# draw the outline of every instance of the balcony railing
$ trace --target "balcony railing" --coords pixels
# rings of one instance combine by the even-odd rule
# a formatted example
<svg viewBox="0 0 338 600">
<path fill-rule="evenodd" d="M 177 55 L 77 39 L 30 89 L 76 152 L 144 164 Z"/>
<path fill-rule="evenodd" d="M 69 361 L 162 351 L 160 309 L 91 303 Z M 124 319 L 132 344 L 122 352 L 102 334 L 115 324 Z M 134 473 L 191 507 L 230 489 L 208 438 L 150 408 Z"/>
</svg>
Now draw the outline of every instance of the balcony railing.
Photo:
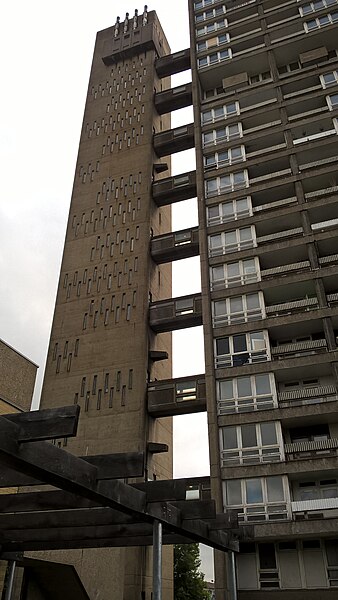
<svg viewBox="0 0 338 600">
<path fill-rule="evenodd" d="M 258 213 L 264 211 L 272 210 L 293 204 L 297 204 L 297 197 L 293 197 L 287 198 L 273 202 L 253 207 L 253 211 L 254 213 Z"/>
<path fill-rule="evenodd" d="M 304 308 L 306 311 L 318 308 L 318 301 L 316 297 L 299 300 L 274 305 L 266 306 L 266 312 L 267 316 L 278 316 L 285 313 L 290 314 L 294 312 L 302 312 Z"/>
<path fill-rule="evenodd" d="M 289 355 L 298 356 L 302 355 L 313 354 L 327 350 L 327 345 L 325 339 L 321 339 L 317 340 L 309 340 L 298 342 L 291 343 L 287 344 L 282 344 L 278 346 L 271 348 L 271 353 L 273 358 L 282 359 L 284 358 L 284 355 Z"/>
<path fill-rule="evenodd" d="M 291 272 L 295 271 L 295 272 L 307 269 L 310 269 L 310 262 L 307 260 L 299 262 L 283 265 L 267 269 L 261 271 L 261 276 L 264 280 L 264 278 L 268 278 L 275 275 L 286 275 Z"/>
<path fill-rule="evenodd" d="M 317 511 L 333 509 L 338 509 L 338 497 L 333 498 L 328 498 L 316 499 L 301 501 L 295 501 L 291 502 L 291 507 L 292 513 L 304 512 L 313 511 Z"/>
<path fill-rule="evenodd" d="M 329 439 L 325 439 L 313 441 L 304 441 L 285 444 L 284 449 L 287 460 L 301 460 L 305 458 L 319 458 L 323 456 L 326 457 L 332 455 L 336 456 L 338 447 L 338 439 L 331 438 Z"/>
<path fill-rule="evenodd" d="M 338 156 L 332 156 L 334 157 L 329 157 L 315 161 L 309 163 L 299 164 L 299 169 L 300 171 L 305 170 L 310 168 L 314 168 L 324 166 L 324 167 L 329 165 L 338 161 Z"/>
<path fill-rule="evenodd" d="M 219 355 L 215 357 L 215 368 L 237 367 L 249 364 L 253 364 L 261 362 L 269 361 L 269 358 L 267 348 L 255 351 L 249 351 L 231 355 L 232 354 Z"/>
<path fill-rule="evenodd" d="M 322 257 L 319 258 L 319 263 L 320 265 L 324 265 L 338 262 L 338 254 L 333 254 L 335 255 L 331 255 Z"/>
<path fill-rule="evenodd" d="M 325 386 L 320 386 L 312 388 L 302 388 L 278 393 L 278 402 L 280 407 L 285 408 L 295 406 L 308 405 L 334 401 L 338 400 L 338 389 L 333 385 L 329 385 Z"/>
<path fill-rule="evenodd" d="M 305 193 L 305 199 L 308 200 L 313 198 L 320 197 L 324 195 L 328 195 L 336 193 L 338 190 L 338 186 L 331 186 L 333 187 L 324 188 L 311 192 Z"/>
<path fill-rule="evenodd" d="M 302 227 L 297 227 L 299 228 L 295 228 L 288 230 L 277 232 L 263 236 L 259 237 L 257 237 L 257 243 L 258 245 L 275 241 L 277 240 L 286 239 L 301 235 L 303 234 L 303 230 Z"/>
</svg>

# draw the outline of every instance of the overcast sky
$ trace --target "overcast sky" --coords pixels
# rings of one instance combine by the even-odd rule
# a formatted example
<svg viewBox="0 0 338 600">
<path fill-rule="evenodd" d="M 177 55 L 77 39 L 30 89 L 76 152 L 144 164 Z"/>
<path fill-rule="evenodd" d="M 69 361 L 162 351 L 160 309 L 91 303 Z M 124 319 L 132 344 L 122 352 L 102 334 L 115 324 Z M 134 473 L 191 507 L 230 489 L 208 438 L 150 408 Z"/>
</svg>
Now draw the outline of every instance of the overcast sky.
<svg viewBox="0 0 338 600">
<path fill-rule="evenodd" d="M 133 14 L 136 7 L 142 13 L 144 4 L 122 0 L 116 1 L 100 0 L 95 3 L 85 0 L 50 2 L 39 0 L 14 0 L 2 4 L 0 19 L 0 56 L 2 79 L 0 144 L 1 172 L 0 233 L 1 244 L 0 263 L 0 337 L 40 366 L 34 406 L 38 404 L 50 331 L 81 127 L 96 31 L 114 25 L 117 14 L 123 19 L 127 11 Z M 176 477 L 202 475 L 209 473 L 206 415 L 175 417 L 175 435 L 174 452 Z M 148 10 L 156 10 L 173 51 L 184 50 L 189 44 L 187 0 L 154 0 L 148 4 Z M 201 327 L 174 333 L 174 377 L 204 372 L 203 343 Z M 200 290 L 199 258 L 173 263 L 173 295 L 192 293 Z M 197 224 L 196 200 L 173 205 L 173 229 L 180 229 Z M 173 156 L 173 174 L 194 168 L 194 150 Z M 174 112 L 171 124 L 175 126 L 192 121 L 192 108 Z M 173 86 L 190 80 L 190 72 L 173 77 Z"/>
</svg>

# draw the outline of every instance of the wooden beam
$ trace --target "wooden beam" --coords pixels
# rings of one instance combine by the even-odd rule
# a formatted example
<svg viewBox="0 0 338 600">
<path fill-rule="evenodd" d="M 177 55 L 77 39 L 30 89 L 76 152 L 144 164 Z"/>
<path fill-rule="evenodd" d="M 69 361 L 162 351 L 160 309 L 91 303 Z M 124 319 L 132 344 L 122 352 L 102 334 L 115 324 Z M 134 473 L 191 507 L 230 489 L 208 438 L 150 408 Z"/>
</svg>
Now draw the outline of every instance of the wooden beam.
<svg viewBox="0 0 338 600">
<path fill-rule="evenodd" d="M 0 417 L 0 457 L 7 465 L 33 477 L 40 479 L 46 483 L 84 497 L 90 500 L 139 518 L 146 524 L 156 519 L 175 533 L 188 537 L 197 542 L 205 543 L 223 551 L 228 548 L 228 537 L 221 531 L 209 531 L 207 523 L 198 520 L 192 521 L 183 521 L 182 525 L 178 523 L 178 508 L 174 512 L 174 518 L 166 505 L 162 505 L 161 511 L 157 508 L 152 509 L 151 504 L 146 505 L 146 494 L 118 480 L 97 480 L 97 468 L 70 454 L 45 442 L 29 442 L 22 444 L 18 443 L 19 427 L 13 423 Z M 28 535 L 28 530 L 20 530 L 24 538 Z M 3 542 L 10 543 L 10 538 L 5 538 Z M 43 530 L 36 530 L 41 536 Z M 91 532 L 94 537 L 98 537 L 95 532 Z M 14 530 L 6 530 L 11 532 L 14 536 Z M 1 534 L 6 537 L 6 531 Z"/>
<path fill-rule="evenodd" d="M 187 520 L 202 519 L 212 519 L 216 518 L 216 505 L 214 500 L 184 500 L 182 501 L 174 501 L 172 504 L 181 511 L 182 518 Z"/>
<path fill-rule="evenodd" d="M 145 493 L 147 497 L 147 502 L 158 501 L 164 501 L 185 500 L 187 484 L 185 479 L 176 479 L 172 480 L 159 480 L 133 484 L 133 487 Z"/>
<path fill-rule="evenodd" d="M 56 438 L 66 438 L 76 436 L 78 424 L 80 409 L 79 405 L 72 405 L 59 408 L 1 415 L 1 417 L 10 421 L 19 427 L 19 431 L 17 439 L 20 443 L 31 441 L 37 441 L 48 440 Z"/>
<path fill-rule="evenodd" d="M 26 542 L 21 541 L 5 543 L 2 547 L 1 557 L 9 555 L 16 552 L 37 551 L 60 550 L 93 548 L 122 547 L 128 547 L 151 546 L 153 542 L 152 535 L 142 536 L 132 537 L 126 536 L 110 538 L 103 538 L 97 539 L 93 538 L 86 540 L 75 540 L 67 541 L 63 540 L 53 541 L 35 541 L 31 540 Z M 163 534 L 163 545 L 184 544 L 190 544 L 193 542 L 189 538 L 175 534 Z"/>
<path fill-rule="evenodd" d="M 102 505 L 99 502 L 95 503 L 78 495 L 60 491 L 47 491 L 45 492 L 37 492 L 14 494 L 0 494 L 0 512 L 11 512 L 41 510 L 51 510 L 86 507 L 98 505 Z M 188 511 L 193 511 L 197 506 L 211 507 L 207 503 L 212 501 L 189 500 L 185 502 L 186 489 L 188 480 L 184 479 L 175 479 L 171 480 L 159 480 L 129 485 L 146 493 L 146 499 L 147 503 L 154 502 L 171 502 L 175 505 L 180 502 L 177 506 L 183 511 L 185 511 L 185 506 L 190 507 Z M 212 518 L 212 516 L 204 516 L 204 518 Z M 117 455 L 107 455 L 113 458 Z M 1 476 L 1 466 L 0 471 Z"/>
<path fill-rule="evenodd" d="M 117 453 L 106 455 L 84 456 L 79 458 L 97 467 L 97 479 L 111 479 L 143 477 L 144 473 L 145 455 L 141 452 L 131 452 L 127 453 Z M 15 470 L 2 465 L 0 471 L 0 487 L 17 487 L 43 485 L 44 482 L 26 475 Z"/>
<path fill-rule="evenodd" d="M 46 442 L 30 442 L 20 445 L 17 440 L 19 429 L 14 423 L 0 417 L 0 459 L 8 466 L 51 485 L 82 496 L 126 513 L 143 512 L 145 507 L 145 494 L 138 490 L 134 489 L 118 480 L 98 481 L 98 471 L 96 467 Z"/>
<path fill-rule="evenodd" d="M 152 545 L 152 525 L 148 523 L 125 524 L 118 525 L 85 527 L 74 527 L 47 529 L 19 530 L 13 529 L 2 532 L 0 538 L 1 547 L 3 552 L 12 552 L 17 551 L 80 548 L 119 547 Z M 164 532 L 164 543 L 191 543 L 196 538 L 189 532 L 185 533 L 170 533 L 165 527 Z M 223 551 L 229 549 L 238 550 L 238 544 L 231 541 L 226 533 L 218 532 L 217 541 L 207 543 L 215 548 Z"/>
<path fill-rule="evenodd" d="M 105 455 L 85 456 L 80 458 L 97 467 L 98 471 L 98 479 L 102 480 L 106 479 L 143 477 L 145 465 L 145 456 L 143 452 L 130 452 L 126 453 L 117 453 Z"/>
<path fill-rule="evenodd" d="M 34 511 L 57 510 L 61 510 L 81 508 L 86 508 L 102 506 L 102 504 L 98 503 L 68 492 L 59 490 L 55 491 L 45 491 L 24 493 L 6 494 L 0 494 L 0 513 L 12 513 Z"/>
</svg>

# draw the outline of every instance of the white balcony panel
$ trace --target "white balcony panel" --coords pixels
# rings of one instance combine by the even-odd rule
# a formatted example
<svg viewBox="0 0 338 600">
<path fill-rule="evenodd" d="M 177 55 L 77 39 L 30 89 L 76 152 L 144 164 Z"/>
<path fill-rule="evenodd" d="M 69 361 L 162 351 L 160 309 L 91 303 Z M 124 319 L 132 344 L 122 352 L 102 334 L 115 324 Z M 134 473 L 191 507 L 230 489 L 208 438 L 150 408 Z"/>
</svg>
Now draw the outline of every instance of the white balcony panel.
<svg viewBox="0 0 338 600">
<path fill-rule="evenodd" d="M 338 508 L 338 498 L 324 498 L 322 499 L 316 499 L 303 501 L 299 501 L 291 502 L 291 508 L 292 512 L 303 512 L 307 511 L 318 510 L 333 509 Z"/>
</svg>

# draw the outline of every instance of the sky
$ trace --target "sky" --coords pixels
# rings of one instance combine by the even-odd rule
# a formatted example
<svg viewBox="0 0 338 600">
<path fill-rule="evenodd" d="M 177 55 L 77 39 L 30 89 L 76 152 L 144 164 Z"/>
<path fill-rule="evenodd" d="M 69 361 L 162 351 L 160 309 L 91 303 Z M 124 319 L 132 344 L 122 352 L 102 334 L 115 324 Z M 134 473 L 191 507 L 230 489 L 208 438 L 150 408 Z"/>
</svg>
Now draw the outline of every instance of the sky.
<svg viewBox="0 0 338 600">
<path fill-rule="evenodd" d="M 14 0 L 2 4 L 0 11 L 0 64 L 2 76 L 2 92 L 0 100 L 0 158 L 1 162 L 0 231 L 0 338 L 40 366 L 34 398 L 34 408 L 38 405 L 52 319 L 86 95 L 96 32 L 114 24 L 118 15 L 123 19 L 127 11 L 132 15 L 136 7 L 142 13 L 144 4 L 139 2 L 98 0 L 95 4 L 87 0 L 62 0 L 53 3 L 40 0 Z M 174 445 L 175 477 L 206 475 L 209 471 L 206 414 L 175 417 L 174 426 Z M 148 11 L 156 9 L 173 53 L 189 46 L 189 33 L 187 0 L 154 0 L 148 4 Z M 174 377 L 203 373 L 204 367 L 202 327 L 173 333 Z M 173 295 L 177 296 L 200 291 L 199 257 L 173 263 Z M 173 205 L 173 230 L 197 225 L 196 199 Z M 173 174 L 194 169 L 194 149 L 173 156 Z M 193 121 L 192 107 L 172 113 L 172 127 Z M 177 85 L 190 80 L 190 71 L 173 77 L 172 84 Z M 207 559 L 202 565 L 209 579 L 213 577 Z"/>
</svg>

